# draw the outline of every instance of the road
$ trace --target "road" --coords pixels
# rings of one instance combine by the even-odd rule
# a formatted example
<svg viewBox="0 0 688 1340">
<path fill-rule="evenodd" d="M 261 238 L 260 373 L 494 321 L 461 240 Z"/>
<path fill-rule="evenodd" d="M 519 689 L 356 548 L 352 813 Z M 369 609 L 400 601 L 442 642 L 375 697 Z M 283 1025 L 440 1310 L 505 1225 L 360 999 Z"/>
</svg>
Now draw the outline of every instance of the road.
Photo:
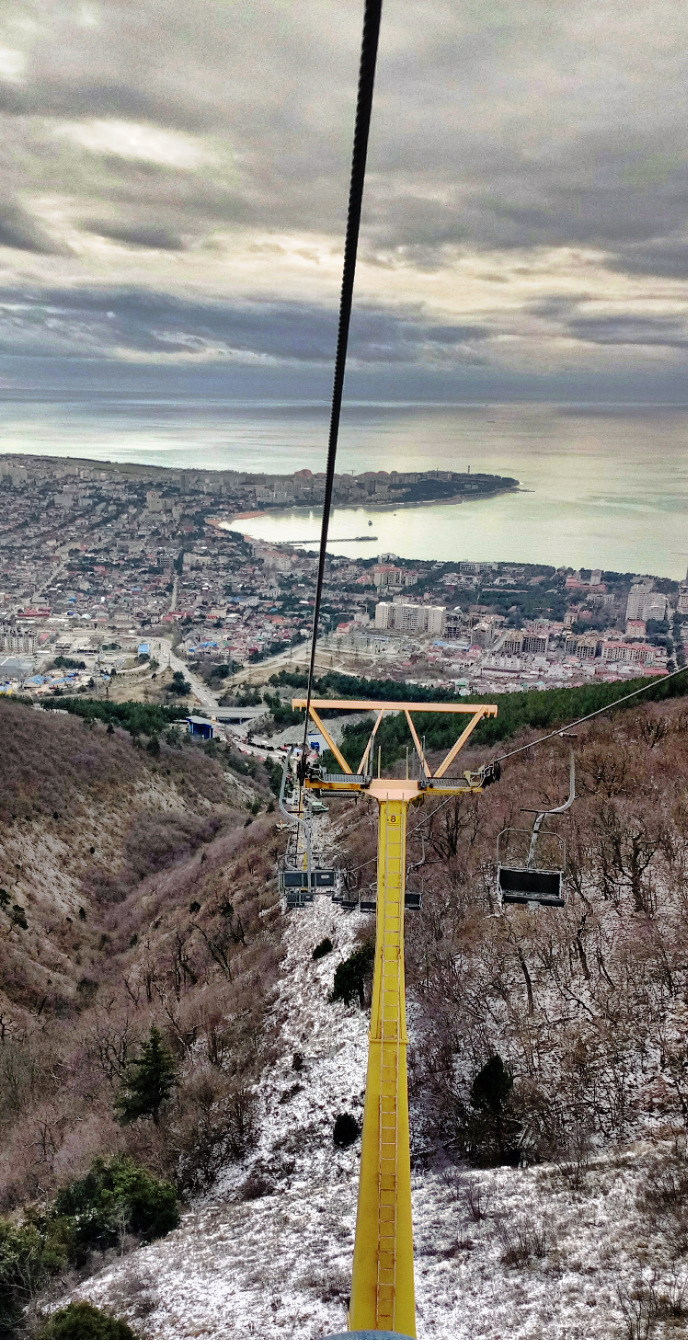
<svg viewBox="0 0 688 1340">
<path fill-rule="evenodd" d="M 151 650 L 159 661 L 161 669 L 167 668 L 168 663 L 172 672 L 181 672 L 186 680 L 190 683 L 194 695 L 203 708 L 212 712 L 216 711 L 218 704 L 218 696 L 211 691 L 204 683 L 200 677 L 190 670 L 187 662 L 179 658 L 173 650 L 171 641 L 163 638 L 152 642 Z"/>
</svg>

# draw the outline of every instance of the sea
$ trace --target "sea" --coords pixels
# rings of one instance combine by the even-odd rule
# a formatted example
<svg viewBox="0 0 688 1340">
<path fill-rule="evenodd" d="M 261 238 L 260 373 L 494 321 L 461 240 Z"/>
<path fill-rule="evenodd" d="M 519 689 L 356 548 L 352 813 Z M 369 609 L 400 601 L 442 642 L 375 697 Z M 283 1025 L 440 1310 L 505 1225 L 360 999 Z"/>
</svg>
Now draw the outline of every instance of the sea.
<svg viewBox="0 0 688 1340">
<path fill-rule="evenodd" d="M 506 474 L 519 479 L 520 491 L 454 505 L 433 504 L 399 509 L 337 508 L 331 517 L 329 550 L 364 558 L 387 552 L 410 559 L 522 561 L 684 578 L 688 562 L 688 405 L 620 405 L 347 403 L 343 411 L 337 467 L 339 471 L 445 469 Z M 291 473 L 300 468 L 324 470 L 329 411 L 325 402 L 249 401 L 132 395 L 52 398 L 27 397 L 1 391 L 2 451 L 168 466 Z M 242 519 L 236 527 L 252 536 L 316 547 L 321 517 L 317 510 L 290 509 Z"/>
</svg>

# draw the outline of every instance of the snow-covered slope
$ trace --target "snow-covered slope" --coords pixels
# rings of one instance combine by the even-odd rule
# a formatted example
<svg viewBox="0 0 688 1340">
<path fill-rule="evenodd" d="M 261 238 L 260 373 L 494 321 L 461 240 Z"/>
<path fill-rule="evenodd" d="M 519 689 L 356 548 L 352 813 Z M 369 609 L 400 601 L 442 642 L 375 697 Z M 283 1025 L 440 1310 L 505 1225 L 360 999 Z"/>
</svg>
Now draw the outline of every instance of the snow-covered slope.
<svg viewBox="0 0 688 1340">
<path fill-rule="evenodd" d="M 179 1229 L 164 1240 L 113 1262 L 71 1295 L 85 1297 L 129 1317 L 143 1336 L 170 1340 L 201 1336 L 213 1340 L 309 1340 L 345 1329 L 355 1219 L 359 1144 L 343 1152 L 333 1146 L 332 1127 L 339 1112 L 362 1113 L 365 1077 L 367 1020 L 357 1008 L 327 1003 L 335 964 L 349 953 L 363 921 L 319 897 L 313 906 L 291 916 L 279 994 L 274 1013 L 282 1055 L 263 1078 L 261 1140 L 245 1165 L 229 1167 L 212 1195 L 185 1212 Z M 666 1240 L 637 1212 L 636 1193 L 659 1146 L 637 1145 L 596 1161 L 583 1173 L 583 1190 L 572 1190 L 560 1171 L 551 1167 L 483 1171 L 417 1168 L 413 1173 L 419 1340 L 605 1340 L 665 1331 L 629 1330 L 627 1318 L 658 1307 L 661 1293 L 676 1301 L 681 1291 L 683 1266 L 669 1267 Z M 335 952 L 314 963 L 311 950 L 326 935 L 335 942 Z M 678 1315 L 666 1335 L 687 1334 Z"/>
</svg>

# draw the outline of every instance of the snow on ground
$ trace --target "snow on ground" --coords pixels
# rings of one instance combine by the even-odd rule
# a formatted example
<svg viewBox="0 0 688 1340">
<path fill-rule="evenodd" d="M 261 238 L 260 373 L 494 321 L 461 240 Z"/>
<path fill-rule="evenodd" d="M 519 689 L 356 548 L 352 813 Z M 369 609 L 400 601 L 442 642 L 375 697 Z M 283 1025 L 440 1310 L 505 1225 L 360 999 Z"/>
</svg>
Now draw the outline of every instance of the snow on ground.
<svg viewBox="0 0 688 1340">
<path fill-rule="evenodd" d="M 112 1263 L 73 1293 L 124 1314 L 149 1340 L 206 1337 L 210 1340 L 310 1340 L 345 1329 L 355 1222 L 359 1144 L 343 1152 L 332 1145 L 332 1122 L 341 1111 L 362 1115 L 368 1022 L 361 1010 L 327 1003 L 335 965 L 350 952 L 363 917 L 344 913 L 321 896 L 312 906 L 291 915 L 286 932 L 287 951 L 274 1017 L 281 1034 L 281 1057 L 265 1075 L 261 1095 L 261 1141 L 245 1165 L 229 1167 L 212 1194 L 187 1210 L 176 1233 Z M 635 1198 L 652 1150 L 640 1144 L 597 1159 L 586 1174 L 585 1191 L 573 1192 L 556 1168 L 413 1171 L 419 1340 L 612 1340 L 628 1336 L 618 1294 L 628 1299 L 637 1281 L 659 1265 L 666 1278 L 666 1249 L 638 1215 Z M 326 935 L 334 941 L 335 952 L 314 963 L 312 949 Z M 302 1068 L 293 1068 L 294 1053 L 303 1056 Z"/>
</svg>

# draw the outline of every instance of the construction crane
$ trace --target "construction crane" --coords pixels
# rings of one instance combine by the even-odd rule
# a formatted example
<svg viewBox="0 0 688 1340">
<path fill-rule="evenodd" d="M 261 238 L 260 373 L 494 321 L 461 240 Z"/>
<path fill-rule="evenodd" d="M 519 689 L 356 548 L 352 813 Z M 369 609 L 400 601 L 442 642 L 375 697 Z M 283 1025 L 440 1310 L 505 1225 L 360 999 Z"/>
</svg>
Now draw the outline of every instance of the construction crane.
<svg viewBox="0 0 688 1340">
<path fill-rule="evenodd" d="M 373 984 L 357 1216 L 349 1322 L 350 1332 L 373 1331 L 416 1337 L 407 1070 L 407 1035 L 405 997 L 404 929 L 407 819 L 410 807 L 423 802 L 426 795 L 455 795 L 480 792 L 494 776 L 487 768 L 450 778 L 447 771 L 481 720 L 498 715 L 496 705 L 315 700 L 293 699 L 292 708 L 307 710 L 341 768 L 341 773 L 326 773 L 319 766 L 303 774 L 304 790 L 367 794 L 378 803 L 377 914 Z M 417 778 L 403 778 L 382 777 L 379 752 L 376 776 L 372 764 L 375 738 L 382 719 L 389 712 L 405 714 L 416 754 Z M 356 773 L 352 770 L 318 713 L 324 708 L 340 711 L 376 711 L 376 720 Z M 432 772 L 412 717 L 417 712 L 459 714 L 470 718 L 439 766 Z"/>
</svg>

